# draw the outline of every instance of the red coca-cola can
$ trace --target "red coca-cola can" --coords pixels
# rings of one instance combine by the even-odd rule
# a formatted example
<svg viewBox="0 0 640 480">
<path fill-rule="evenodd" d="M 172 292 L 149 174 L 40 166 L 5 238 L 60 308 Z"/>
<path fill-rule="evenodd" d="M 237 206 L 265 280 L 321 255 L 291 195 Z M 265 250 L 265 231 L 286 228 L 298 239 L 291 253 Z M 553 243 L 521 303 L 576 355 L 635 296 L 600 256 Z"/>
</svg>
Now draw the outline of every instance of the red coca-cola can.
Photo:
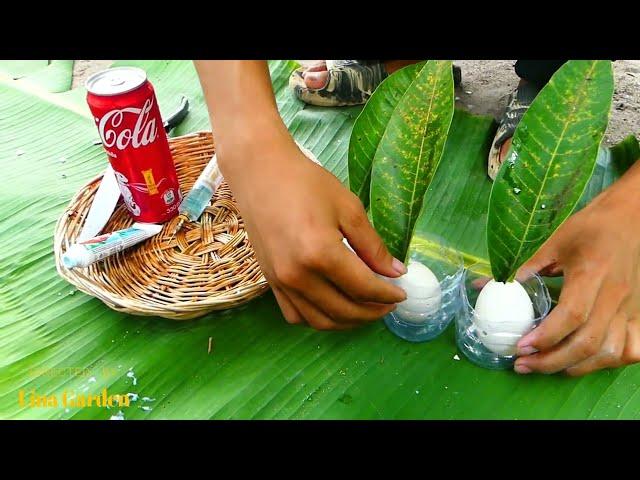
<svg viewBox="0 0 640 480">
<path fill-rule="evenodd" d="M 182 197 L 174 164 L 154 90 L 143 69 L 133 67 L 116 67 L 93 74 L 86 82 L 88 105 L 94 117 L 102 142 L 114 171 L 126 205 L 133 218 L 138 222 L 163 223 L 176 215 Z"/>
</svg>

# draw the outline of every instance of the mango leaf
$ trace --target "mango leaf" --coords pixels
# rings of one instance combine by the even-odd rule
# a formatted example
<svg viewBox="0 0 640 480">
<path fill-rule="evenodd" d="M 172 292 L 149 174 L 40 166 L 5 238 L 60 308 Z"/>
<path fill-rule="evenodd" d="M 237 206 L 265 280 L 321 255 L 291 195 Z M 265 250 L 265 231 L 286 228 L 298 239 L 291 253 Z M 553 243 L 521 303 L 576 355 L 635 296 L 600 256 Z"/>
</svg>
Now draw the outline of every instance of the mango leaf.
<svg viewBox="0 0 640 480">
<path fill-rule="evenodd" d="M 152 317 L 138 317 L 115 312 L 98 300 L 78 292 L 57 276 L 52 253 L 53 225 L 77 189 L 104 168 L 107 158 L 100 147 L 91 145 L 97 131 L 86 108 L 84 89 L 51 95 L 16 87 L 16 82 L 0 80 L 0 164 L 4 182 L 0 194 L 0 352 L 0 419 L 108 419 L 119 412 L 117 408 L 76 406 L 79 395 L 98 395 L 106 388 L 110 394 L 132 393 L 130 406 L 122 409 L 124 419 L 411 419 L 640 418 L 640 366 L 599 372 L 581 379 L 558 376 L 521 377 L 510 372 L 487 371 L 453 358 L 456 353 L 452 329 L 428 344 L 409 344 L 389 333 L 381 322 L 350 332 L 318 332 L 286 324 L 270 292 L 241 308 L 215 313 L 191 322 L 178 322 Z M 435 208 L 425 208 L 416 224 L 447 237 L 453 247 L 486 259 L 485 222 L 491 184 L 486 176 L 486 158 L 495 127 L 491 119 L 457 111 L 439 168 L 424 200 Z M 325 109 L 318 120 L 319 109 L 302 108 L 290 123 L 324 163 L 337 172 L 346 172 L 349 120 L 354 121 L 356 109 Z M 177 105 L 179 92 L 198 99 L 199 85 L 190 62 L 140 62 L 148 69 L 162 108 L 170 111 Z M 194 100 L 185 124 L 189 128 L 208 127 L 205 104 Z M 55 407 L 30 407 L 30 393 L 57 398 L 61 402 Z M 61 405 L 64 391 L 73 404 Z M 24 391 L 26 404 L 21 406 L 19 392 Z M 465 197 L 469 205 L 452 200 Z"/>
<path fill-rule="evenodd" d="M 400 101 L 414 80 L 416 75 L 424 66 L 424 62 L 402 68 L 385 79 L 376 89 L 362 110 L 355 122 L 350 140 L 348 156 L 349 172 L 349 184 L 351 191 L 359 197 L 366 209 L 369 205 L 370 195 L 371 171 L 373 161 L 383 136 L 389 124 L 389 120 L 396 109 Z"/>
<path fill-rule="evenodd" d="M 402 97 L 390 118 L 374 156 L 371 177 L 371 214 L 374 226 L 395 258 L 405 259 L 414 224 L 419 213 L 425 192 L 435 173 L 441 158 L 454 110 L 454 88 L 451 61 L 426 61 Z"/>
<path fill-rule="evenodd" d="M 608 122 L 613 90 L 613 75 L 611 61 L 568 61 L 555 74 L 538 95 L 523 117 L 514 134 L 512 146 L 494 183 L 490 199 L 487 234 L 491 267 L 495 279 L 499 281 L 512 280 L 518 268 L 534 254 L 537 250 L 574 210 L 594 170 L 598 150 Z"/>
</svg>

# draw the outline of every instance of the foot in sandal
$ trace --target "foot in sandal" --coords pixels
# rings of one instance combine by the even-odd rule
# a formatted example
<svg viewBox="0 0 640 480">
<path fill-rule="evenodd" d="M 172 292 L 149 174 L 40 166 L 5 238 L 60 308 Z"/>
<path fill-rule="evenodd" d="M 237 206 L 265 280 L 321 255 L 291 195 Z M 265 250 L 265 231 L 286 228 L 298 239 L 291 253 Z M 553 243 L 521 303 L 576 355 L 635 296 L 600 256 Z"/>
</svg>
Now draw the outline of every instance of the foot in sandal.
<svg viewBox="0 0 640 480">
<path fill-rule="evenodd" d="M 359 105 L 365 103 L 380 83 L 389 75 L 399 69 L 419 61 L 417 60 L 395 60 L 382 62 L 377 60 L 325 60 L 306 68 L 300 68 L 291 75 L 289 82 L 290 86 L 298 98 L 306 103 L 319 106 L 344 106 Z M 457 87 L 461 82 L 461 69 L 454 65 L 454 82 Z"/>
<path fill-rule="evenodd" d="M 496 133 L 489 153 L 488 162 L 488 176 L 493 180 L 495 180 L 500 167 L 504 161 L 511 145 L 511 139 L 520 121 L 540 90 L 532 84 L 522 79 L 520 84 L 510 96 L 505 110 L 499 121 L 499 126 Z"/>
</svg>

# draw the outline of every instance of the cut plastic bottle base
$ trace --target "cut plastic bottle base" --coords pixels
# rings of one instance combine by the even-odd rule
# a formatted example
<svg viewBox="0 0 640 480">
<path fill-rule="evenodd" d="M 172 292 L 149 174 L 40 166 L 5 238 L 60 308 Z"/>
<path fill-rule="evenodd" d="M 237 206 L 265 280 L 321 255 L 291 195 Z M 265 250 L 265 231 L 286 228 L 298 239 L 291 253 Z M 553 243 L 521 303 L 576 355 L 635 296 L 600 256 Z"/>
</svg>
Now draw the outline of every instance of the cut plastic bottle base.
<svg viewBox="0 0 640 480">
<path fill-rule="evenodd" d="M 453 321 L 461 307 L 460 285 L 464 268 L 464 262 L 462 256 L 454 250 L 446 247 L 446 243 L 437 237 L 432 244 L 436 246 L 427 251 L 417 251 L 412 253 L 409 261 L 417 261 L 428 267 L 440 282 L 441 297 L 436 311 L 418 312 L 405 312 L 410 318 L 403 317 L 403 308 L 401 302 L 396 310 L 384 316 L 384 322 L 388 329 L 398 337 L 411 342 L 423 342 L 431 340 L 441 335 Z M 426 294 L 424 298 L 417 298 L 418 302 L 423 300 L 425 306 L 430 309 L 434 307 Z"/>
<path fill-rule="evenodd" d="M 482 342 L 476 325 L 473 320 L 475 315 L 474 306 L 479 294 L 478 281 L 490 277 L 490 267 L 482 263 L 470 266 L 462 276 L 460 288 L 461 306 L 456 316 L 456 344 L 461 353 L 471 362 L 483 368 L 497 370 L 512 369 L 516 359 L 517 355 L 500 355 L 488 349 Z M 536 275 L 521 283 L 531 298 L 535 314 L 534 328 L 538 326 L 549 313 L 551 306 L 551 298 L 547 288 L 540 276 Z"/>
</svg>

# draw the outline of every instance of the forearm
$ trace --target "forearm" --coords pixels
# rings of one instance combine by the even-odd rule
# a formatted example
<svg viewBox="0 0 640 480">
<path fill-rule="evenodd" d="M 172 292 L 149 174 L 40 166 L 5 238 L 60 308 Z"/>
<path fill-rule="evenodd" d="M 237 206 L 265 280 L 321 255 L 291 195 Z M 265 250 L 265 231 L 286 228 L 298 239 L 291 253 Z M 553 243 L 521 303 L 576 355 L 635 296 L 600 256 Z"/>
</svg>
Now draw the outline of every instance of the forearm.
<svg viewBox="0 0 640 480">
<path fill-rule="evenodd" d="M 291 141 L 286 128 L 278 112 L 272 88 L 267 62 L 242 60 L 238 61 L 202 61 L 194 61 L 206 101 L 214 135 L 219 162 L 225 176 L 234 176 L 235 172 L 251 167 L 252 162 L 259 161 L 257 151 L 270 143 Z"/>
</svg>

